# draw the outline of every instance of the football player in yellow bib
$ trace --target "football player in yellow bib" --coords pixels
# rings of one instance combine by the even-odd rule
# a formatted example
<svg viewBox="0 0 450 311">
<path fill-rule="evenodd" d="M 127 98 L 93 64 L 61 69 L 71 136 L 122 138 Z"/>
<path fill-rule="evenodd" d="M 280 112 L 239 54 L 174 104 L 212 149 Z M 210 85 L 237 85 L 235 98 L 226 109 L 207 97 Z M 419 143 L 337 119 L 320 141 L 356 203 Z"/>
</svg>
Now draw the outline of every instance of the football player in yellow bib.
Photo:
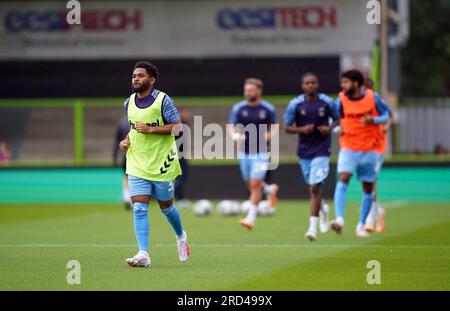
<svg viewBox="0 0 450 311">
<path fill-rule="evenodd" d="M 188 260 L 190 253 L 186 232 L 184 231 L 179 213 L 174 203 L 174 181 L 176 177 L 182 174 L 178 158 L 177 149 L 173 132 L 174 127 L 181 127 L 180 117 L 172 99 L 167 94 L 154 88 L 158 75 L 158 68 L 149 62 L 139 61 L 134 67 L 132 78 L 132 85 L 134 93 L 126 100 L 124 104 L 130 126 L 130 130 L 126 138 L 120 142 L 120 148 L 127 151 L 126 160 L 126 174 L 128 174 L 130 195 L 133 203 L 134 219 L 134 228 L 139 251 L 135 256 L 126 260 L 128 265 L 134 267 L 149 267 L 151 263 L 148 251 L 149 226 L 148 213 L 148 208 L 150 197 L 157 200 L 162 213 L 166 216 L 176 235 L 179 258 L 181 262 Z"/>
</svg>

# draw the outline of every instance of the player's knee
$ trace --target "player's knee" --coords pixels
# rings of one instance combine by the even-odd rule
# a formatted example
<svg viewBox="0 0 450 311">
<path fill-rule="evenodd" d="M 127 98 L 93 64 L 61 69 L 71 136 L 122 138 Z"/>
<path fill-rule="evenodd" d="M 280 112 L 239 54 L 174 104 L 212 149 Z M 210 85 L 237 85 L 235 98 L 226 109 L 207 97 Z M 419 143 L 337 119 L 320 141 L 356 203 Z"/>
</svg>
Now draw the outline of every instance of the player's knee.
<svg viewBox="0 0 450 311">
<path fill-rule="evenodd" d="M 320 184 L 314 184 L 316 185 L 312 185 L 309 187 L 310 195 L 314 197 L 315 197 L 319 196 L 320 192 Z"/>
<path fill-rule="evenodd" d="M 148 204 L 149 202 L 149 197 L 146 195 L 135 195 L 137 196 L 133 196 L 132 195 L 131 200 L 133 204 L 136 203 L 144 203 Z"/>
<path fill-rule="evenodd" d="M 339 176 L 339 181 L 343 182 L 347 184 L 349 183 L 351 176 L 351 174 L 349 173 L 340 173 Z"/>
<path fill-rule="evenodd" d="M 166 201 L 159 201 L 158 199 L 158 202 L 160 209 L 164 209 L 168 208 L 173 205 L 173 199 Z"/>
<path fill-rule="evenodd" d="M 249 183 L 249 187 L 251 191 L 260 191 L 262 187 L 262 183 L 261 180 L 250 180 Z"/>
<path fill-rule="evenodd" d="M 372 193 L 374 189 L 374 185 L 373 183 L 365 182 L 363 184 L 363 191 L 368 194 Z"/>
</svg>

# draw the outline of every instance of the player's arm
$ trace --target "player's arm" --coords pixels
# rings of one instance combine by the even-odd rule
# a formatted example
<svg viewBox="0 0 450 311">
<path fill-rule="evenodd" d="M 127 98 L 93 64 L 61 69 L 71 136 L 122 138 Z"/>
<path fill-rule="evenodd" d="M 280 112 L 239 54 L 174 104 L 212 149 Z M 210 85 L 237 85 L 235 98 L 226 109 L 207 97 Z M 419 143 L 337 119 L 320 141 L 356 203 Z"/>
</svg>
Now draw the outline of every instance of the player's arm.
<svg viewBox="0 0 450 311">
<path fill-rule="evenodd" d="M 153 134 L 168 135 L 174 133 L 179 133 L 177 132 L 181 130 L 182 123 L 180 119 L 177 122 L 164 125 L 160 126 L 148 126 L 147 124 L 137 121 L 135 126 L 137 132 L 145 134 Z"/>
<path fill-rule="evenodd" d="M 343 116 L 343 111 L 341 101 L 339 97 L 338 97 L 330 103 L 330 114 L 333 120 L 333 127 L 332 132 L 336 133 L 339 136 L 344 135 L 344 132 L 340 124 L 340 120 Z"/>
<path fill-rule="evenodd" d="M 178 112 L 172 99 L 168 96 L 166 96 L 163 103 L 162 112 L 164 119 L 167 124 L 161 126 L 151 127 L 144 123 L 137 121 L 135 125 L 136 131 L 140 132 L 138 133 L 149 134 L 168 135 L 172 134 L 174 135 L 179 133 L 182 129 L 182 125 L 181 118 Z"/>
<path fill-rule="evenodd" d="M 236 127 L 237 122 L 238 122 L 237 118 L 238 110 L 238 105 L 236 104 L 231 110 L 228 122 L 226 125 L 226 129 L 228 134 L 232 137 L 232 139 L 236 141 L 245 140 L 245 135 L 239 132 L 237 128 Z"/>
<path fill-rule="evenodd" d="M 278 127 L 275 127 L 272 125 L 276 124 L 277 120 L 276 111 L 274 107 L 272 107 L 270 114 L 270 123 L 268 126 L 268 130 L 265 135 L 266 140 L 268 141 L 272 140 L 273 137 L 278 134 Z"/>
<path fill-rule="evenodd" d="M 380 116 L 374 117 L 370 115 L 366 115 L 362 118 L 362 122 L 367 125 L 374 124 L 387 124 L 389 120 L 389 109 L 387 106 L 386 102 L 383 101 L 377 93 L 375 93 L 375 101 L 376 109 L 379 115 Z"/>
<path fill-rule="evenodd" d="M 392 125 L 394 121 L 393 113 L 391 108 L 390 107 L 384 99 L 381 99 L 386 106 L 388 110 L 389 118 L 388 122 L 384 125 L 383 131 L 386 133 L 390 128 Z"/>
<path fill-rule="evenodd" d="M 121 140 L 120 139 L 120 129 L 118 125 L 116 132 L 116 135 L 115 140 L 113 152 L 113 166 L 117 166 L 117 158 L 119 151 L 119 145 Z"/>
<path fill-rule="evenodd" d="M 130 146 L 129 133 L 128 133 L 125 138 L 121 141 L 120 141 L 119 145 L 119 149 L 122 151 L 127 151 Z M 128 110 L 129 99 L 128 97 L 124 102 L 124 107 L 126 114 Z M 118 136 L 119 134 L 119 129 L 117 134 Z"/>
<path fill-rule="evenodd" d="M 295 101 L 291 101 L 288 106 L 283 118 L 284 120 L 284 131 L 289 134 L 298 134 L 307 135 L 311 134 L 314 130 L 314 124 L 308 124 L 304 126 L 298 126 L 294 125 L 295 121 L 295 112 L 297 103 Z"/>
<path fill-rule="evenodd" d="M 127 151 L 130 146 L 129 134 L 127 134 L 126 138 L 119 143 L 119 146 L 120 150 L 125 151 Z"/>
<path fill-rule="evenodd" d="M 314 124 L 308 124 L 304 126 L 298 126 L 285 124 L 284 127 L 285 132 L 289 134 L 295 134 L 310 135 L 314 130 Z"/>
<path fill-rule="evenodd" d="M 319 97 L 327 103 L 329 111 L 329 115 L 331 119 L 332 120 L 330 124 L 326 125 L 319 126 L 318 129 L 322 135 L 329 135 L 339 124 L 340 117 L 339 108 L 336 107 L 336 103 L 333 100 L 333 99 L 323 94 L 320 94 Z"/>
</svg>

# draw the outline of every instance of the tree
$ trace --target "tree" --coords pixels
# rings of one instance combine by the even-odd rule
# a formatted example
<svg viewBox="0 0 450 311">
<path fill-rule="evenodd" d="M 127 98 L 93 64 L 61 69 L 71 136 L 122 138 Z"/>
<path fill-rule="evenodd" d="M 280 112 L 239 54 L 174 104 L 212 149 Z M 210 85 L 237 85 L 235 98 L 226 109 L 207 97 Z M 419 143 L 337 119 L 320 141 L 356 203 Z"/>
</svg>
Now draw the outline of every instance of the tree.
<svg viewBox="0 0 450 311">
<path fill-rule="evenodd" d="M 410 37 L 407 44 L 402 50 L 402 94 L 408 96 L 450 96 L 450 23 L 448 19 L 450 15 L 450 1 L 446 0 L 410 0 Z"/>
</svg>

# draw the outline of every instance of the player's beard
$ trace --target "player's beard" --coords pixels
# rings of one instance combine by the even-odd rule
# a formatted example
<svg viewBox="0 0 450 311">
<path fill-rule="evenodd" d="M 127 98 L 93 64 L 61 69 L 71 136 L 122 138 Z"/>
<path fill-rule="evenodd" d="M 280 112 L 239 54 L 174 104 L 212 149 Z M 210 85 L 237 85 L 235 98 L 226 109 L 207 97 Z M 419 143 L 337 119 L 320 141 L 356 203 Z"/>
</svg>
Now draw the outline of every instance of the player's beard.
<svg viewBox="0 0 450 311">
<path fill-rule="evenodd" d="M 147 91 L 149 89 L 150 85 L 150 83 L 148 82 L 146 83 L 144 82 L 140 85 L 135 86 L 133 83 L 132 86 L 133 92 L 141 93 Z"/>
<path fill-rule="evenodd" d="M 354 86 L 352 86 L 352 87 L 344 92 L 347 97 L 350 97 L 354 95 L 355 91 L 356 91 Z"/>
</svg>

